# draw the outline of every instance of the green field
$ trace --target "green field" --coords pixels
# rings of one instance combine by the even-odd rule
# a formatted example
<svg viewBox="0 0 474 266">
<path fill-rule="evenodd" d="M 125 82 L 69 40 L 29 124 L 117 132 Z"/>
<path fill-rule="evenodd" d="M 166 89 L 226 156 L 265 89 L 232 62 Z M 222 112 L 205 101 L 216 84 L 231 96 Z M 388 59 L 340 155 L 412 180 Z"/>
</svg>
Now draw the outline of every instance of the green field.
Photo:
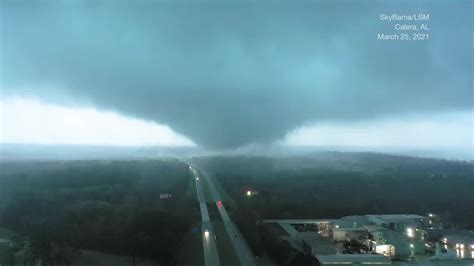
<svg viewBox="0 0 474 266">
<path fill-rule="evenodd" d="M 202 187 L 205 199 L 207 204 L 213 203 L 215 202 L 212 196 L 211 192 L 209 188 L 208 183 L 204 177 L 202 177 L 202 173 L 200 171 L 200 180 Z"/>
<path fill-rule="evenodd" d="M 218 248 L 219 256 L 221 265 L 227 265 L 231 266 L 236 265 L 240 265 L 238 258 L 235 252 L 232 244 L 225 229 L 224 224 L 222 220 L 213 220 L 212 223 L 214 231 L 216 235 L 216 244 Z"/>
</svg>

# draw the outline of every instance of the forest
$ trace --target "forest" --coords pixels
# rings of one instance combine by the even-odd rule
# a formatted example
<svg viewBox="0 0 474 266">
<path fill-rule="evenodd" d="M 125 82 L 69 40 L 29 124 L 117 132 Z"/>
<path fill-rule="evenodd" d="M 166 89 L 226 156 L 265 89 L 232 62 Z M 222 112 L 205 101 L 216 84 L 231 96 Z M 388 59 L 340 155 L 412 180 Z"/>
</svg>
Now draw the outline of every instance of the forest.
<svg viewBox="0 0 474 266">
<path fill-rule="evenodd" d="M 178 251 L 184 236 L 199 219 L 199 210 L 195 198 L 193 182 L 190 178 L 187 167 L 176 159 L 165 160 L 119 161 L 70 161 L 48 162 L 2 162 L 1 187 L 1 226 L 17 232 L 25 240 L 22 248 L 29 252 L 24 262 L 42 261 L 43 265 L 70 265 L 78 255 L 80 250 L 93 250 L 108 253 L 132 256 L 134 261 L 138 258 L 148 258 L 162 265 L 176 265 Z M 160 198 L 160 194 L 170 194 L 171 198 Z"/>
<path fill-rule="evenodd" d="M 175 159 L 153 160 L 11 161 L 2 161 L 0 177 L 0 233 L 3 228 L 16 233 L 16 247 L 3 254 L 0 263 L 15 265 L 12 261 L 20 257 L 13 255 L 23 252 L 22 265 L 30 265 L 40 260 L 45 265 L 72 265 L 82 251 L 95 251 L 132 257 L 129 266 L 141 259 L 148 259 L 160 265 L 177 265 L 183 245 L 202 257 L 199 235 L 200 214 L 195 192 L 194 181 L 185 162 Z M 369 153 L 318 152 L 299 156 L 285 157 L 231 156 L 196 157 L 189 160 L 214 180 L 232 217 L 257 257 L 268 257 L 277 265 L 314 265 L 314 258 L 298 253 L 288 245 L 278 240 L 278 235 L 284 234 L 280 228 L 262 223 L 262 219 L 301 218 L 337 218 L 348 215 L 394 213 L 439 214 L 446 227 L 474 229 L 473 210 L 474 167 L 473 162 L 432 159 Z M 196 245 L 188 242 L 192 231 Z M 248 189 L 258 194 L 247 195 Z M 187 264 L 196 259 L 190 257 Z"/>
</svg>

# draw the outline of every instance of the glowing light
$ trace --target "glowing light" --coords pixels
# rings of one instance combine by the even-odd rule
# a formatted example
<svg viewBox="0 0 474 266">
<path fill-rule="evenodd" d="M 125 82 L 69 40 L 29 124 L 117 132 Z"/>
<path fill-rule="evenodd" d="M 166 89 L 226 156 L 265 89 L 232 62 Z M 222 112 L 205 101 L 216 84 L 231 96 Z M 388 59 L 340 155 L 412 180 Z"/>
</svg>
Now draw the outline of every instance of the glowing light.
<svg viewBox="0 0 474 266">
<path fill-rule="evenodd" d="M 199 180 L 199 177 L 194 178 L 197 180 Z"/>
<path fill-rule="evenodd" d="M 431 213 L 430 212 L 429 217 L 433 217 L 433 214 Z"/>
<path fill-rule="evenodd" d="M 414 248 L 414 244 L 410 244 L 410 248 L 413 249 Z"/>
<path fill-rule="evenodd" d="M 413 236 L 414 238 L 414 232 L 412 228 L 407 228 L 407 233 L 408 237 L 412 238 Z"/>
<path fill-rule="evenodd" d="M 474 249 L 474 244 L 471 244 L 470 248 L 473 249 Z"/>
<path fill-rule="evenodd" d="M 460 249 L 464 249 L 465 245 L 464 247 L 464 244 L 460 244 L 459 247 Z"/>
<path fill-rule="evenodd" d="M 209 231 L 206 229 L 204 232 L 204 235 L 207 239 L 209 236 Z"/>
<path fill-rule="evenodd" d="M 448 238 L 444 238 L 443 237 L 442 242 L 446 244 L 448 240 L 446 239 Z"/>
<path fill-rule="evenodd" d="M 252 194 L 250 190 L 249 189 L 246 193 L 247 196 L 251 196 Z"/>
</svg>

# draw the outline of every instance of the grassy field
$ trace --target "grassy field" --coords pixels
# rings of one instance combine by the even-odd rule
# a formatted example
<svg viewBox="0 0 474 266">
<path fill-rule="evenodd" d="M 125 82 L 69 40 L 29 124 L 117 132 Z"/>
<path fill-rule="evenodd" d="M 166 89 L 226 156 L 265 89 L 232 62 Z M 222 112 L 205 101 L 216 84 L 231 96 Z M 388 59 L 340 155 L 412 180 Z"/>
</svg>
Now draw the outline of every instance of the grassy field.
<svg viewBox="0 0 474 266">
<path fill-rule="evenodd" d="M 216 235 L 216 243 L 220 259 L 221 265 L 227 265 L 231 266 L 235 265 L 239 265 L 238 257 L 236 255 L 232 244 L 225 229 L 225 227 L 218 211 L 215 203 L 207 203 L 209 214 L 215 235 Z"/>
<path fill-rule="evenodd" d="M 215 232 L 217 241 L 216 242 L 218 249 L 221 265 L 227 265 L 231 266 L 236 265 L 240 265 L 238 258 L 235 252 L 232 244 L 229 238 L 222 220 L 214 220 L 212 223 L 214 231 Z"/>
<path fill-rule="evenodd" d="M 205 178 L 201 176 L 203 175 L 200 172 L 200 181 L 203 189 L 204 195 L 206 202 L 207 203 L 209 204 L 214 202 L 214 200 L 213 198 L 207 182 Z"/>
<path fill-rule="evenodd" d="M 214 176 L 210 176 L 209 178 L 211 178 L 216 188 L 220 195 L 222 200 L 228 205 L 233 208 L 236 208 L 237 206 L 236 202 L 234 201 L 232 197 L 230 197 L 221 184 L 218 179 Z"/>
</svg>

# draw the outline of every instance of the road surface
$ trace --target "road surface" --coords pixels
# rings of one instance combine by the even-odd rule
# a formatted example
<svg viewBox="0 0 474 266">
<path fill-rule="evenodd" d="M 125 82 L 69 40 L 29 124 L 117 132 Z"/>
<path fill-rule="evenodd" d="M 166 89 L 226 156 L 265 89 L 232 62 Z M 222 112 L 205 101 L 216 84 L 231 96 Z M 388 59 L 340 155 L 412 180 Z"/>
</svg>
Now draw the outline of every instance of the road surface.
<svg viewBox="0 0 474 266">
<path fill-rule="evenodd" d="M 206 266 L 220 266 L 220 263 L 216 244 L 212 227 L 210 220 L 206 202 L 203 191 L 201 183 L 202 182 L 194 168 L 190 166 L 190 170 L 194 177 L 196 186 L 197 196 L 200 205 L 200 209 L 202 222 L 202 229 L 203 247 L 205 263 Z M 209 234 L 206 234 L 206 229 Z"/>
<path fill-rule="evenodd" d="M 212 180 L 208 175 L 203 172 L 203 179 L 207 180 L 213 199 L 217 206 L 219 212 L 223 221 L 228 236 L 231 241 L 240 263 L 243 266 L 248 266 L 257 265 L 253 254 L 244 239 L 240 232 L 235 225 L 231 220 L 221 200 L 221 198 Z"/>
</svg>

